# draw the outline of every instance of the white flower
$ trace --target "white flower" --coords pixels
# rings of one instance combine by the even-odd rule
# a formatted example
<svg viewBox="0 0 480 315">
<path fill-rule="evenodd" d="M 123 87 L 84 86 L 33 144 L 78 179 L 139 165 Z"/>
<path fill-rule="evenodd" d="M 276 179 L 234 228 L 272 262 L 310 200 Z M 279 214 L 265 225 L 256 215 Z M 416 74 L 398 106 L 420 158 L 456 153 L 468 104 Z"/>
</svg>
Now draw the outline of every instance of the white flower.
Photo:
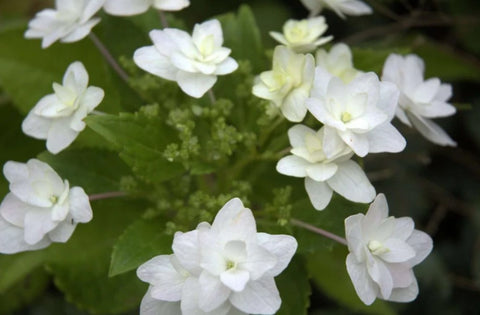
<svg viewBox="0 0 480 315">
<path fill-rule="evenodd" d="M 57 83 L 53 83 L 54 94 L 50 94 L 42 98 L 29 113 L 22 124 L 22 129 L 24 133 L 37 139 L 47 139 L 46 144 L 48 151 L 55 154 L 63 150 L 71 144 L 86 125 L 82 120 L 97 107 L 104 97 L 104 91 L 100 88 L 92 86 L 88 87 L 88 83 L 89 77 L 82 63 L 77 61 L 71 64 L 67 69 L 63 79 L 63 86 Z"/>
<path fill-rule="evenodd" d="M 306 104 L 309 111 L 321 122 L 325 125 L 325 133 L 323 149 L 328 158 L 332 158 L 334 153 L 331 148 L 335 148 L 338 141 L 343 141 L 358 155 L 363 157 L 369 153 L 386 152 L 398 152 L 404 149 L 406 141 L 390 122 L 393 117 L 399 94 L 398 90 L 394 84 L 387 82 L 380 82 L 377 76 L 373 73 L 360 74 L 354 80 L 347 84 L 338 78 L 332 76 L 322 68 L 317 67 L 311 98 L 307 99 Z"/>
<path fill-rule="evenodd" d="M 352 53 L 348 45 L 341 43 L 333 45 L 329 52 L 323 49 L 317 50 L 315 60 L 317 66 L 322 68 L 332 75 L 337 77 L 341 79 L 344 83 L 349 83 L 356 77 L 362 73 L 362 72 L 354 68 L 353 63 Z"/>
<path fill-rule="evenodd" d="M 226 203 L 217 215 L 212 225 L 204 222 L 199 225 L 196 230 L 185 233 L 177 232 L 172 246 L 174 254 L 157 256 L 139 267 L 136 273 L 141 280 L 150 283 L 150 287 L 142 302 L 140 314 L 227 314 L 231 315 L 250 314 L 273 314 L 280 308 L 281 300 L 273 278 L 282 272 L 287 266 L 297 248 L 297 242 L 293 237 L 285 235 L 272 235 L 264 233 L 257 233 L 255 220 L 251 211 L 243 206 L 239 199 L 235 198 Z"/>
<path fill-rule="evenodd" d="M 46 9 L 39 12 L 34 19 L 30 21 L 28 29 L 25 34 L 25 38 L 43 38 L 42 43 L 42 48 L 48 47 L 58 40 L 65 43 L 75 42 L 80 40 L 87 36 L 91 30 L 101 19 L 93 17 L 101 8 L 106 0 L 55 0 L 56 9 Z"/>
<path fill-rule="evenodd" d="M 66 242 L 72 234 L 77 224 L 89 222 L 92 218 L 92 212 L 87 195 L 81 187 L 74 187 L 70 188 L 67 180 L 63 181 L 53 169 L 47 164 L 35 159 L 31 159 L 26 164 L 10 161 L 5 164 L 3 170 L 5 176 L 9 182 L 10 193 L 6 195 L 0 206 L 0 253 L 9 254 L 25 251 L 40 249 L 46 247 L 52 242 Z"/>
<path fill-rule="evenodd" d="M 135 51 L 134 60 L 137 65 L 144 70 L 168 80 L 176 81 L 184 92 L 192 97 L 199 98 L 205 94 L 215 83 L 218 75 L 228 74 L 236 70 L 238 66 L 237 62 L 229 56 L 231 50 L 222 46 L 223 42 L 223 34 L 219 20 L 211 20 L 195 25 L 192 36 L 185 32 L 177 29 L 169 28 L 162 30 L 154 30 L 149 33 L 154 45 L 140 48 Z"/>
<path fill-rule="evenodd" d="M 361 1 L 357 0 L 301 0 L 305 7 L 311 11 L 311 16 L 315 16 L 323 10 L 323 8 L 327 8 L 333 10 L 336 14 L 342 18 L 345 18 L 345 15 L 352 15 L 354 16 L 370 14 L 373 12 L 370 6 Z"/>
<path fill-rule="evenodd" d="M 270 34 L 274 39 L 298 53 L 306 53 L 315 50 L 317 47 L 326 43 L 333 39 L 333 36 L 321 37 L 328 28 L 324 17 L 314 17 L 309 19 L 297 20 L 288 20 L 283 27 L 283 33 L 274 32 L 270 32 Z"/>
<path fill-rule="evenodd" d="M 277 171 L 285 175 L 297 177 L 305 178 L 305 188 L 314 207 L 318 210 L 322 210 L 329 204 L 334 190 L 335 191 L 351 201 L 366 203 L 370 202 L 374 199 L 376 192 L 363 171 L 358 164 L 350 159 L 353 154 L 350 148 L 340 141 L 336 143 L 336 147 L 331 149 L 334 153 L 330 159 L 326 157 L 323 150 L 323 144 L 325 141 L 325 126 L 317 132 L 303 125 L 295 125 L 289 129 L 288 134 L 290 142 L 292 146 L 291 155 L 284 157 L 278 162 L 276 167 Z"/>
<path fill-rule="evenodd" d="M 396 111 L 396 116 L 404 123 L 411 127 L 412 125 L 426 138 L 436 144 L 446 146 L 456 146 L 456 142 L 450 138 L 445 131 L 431 120 L 431 118 L 444 117 L 452 115 L 456 112 L 456 108 L 447 102 L 452 97 L 452 88 L 450 84 L 442 84 L 438 78 L 431 78 L 424 81 L 424 63 L 422 59 L 415 55 L 408 55 L 404 57 L 395 54 L 391 54 L 386 61 L 383 70 L 382 80 L 395 83 L 400 91 L 399 105 Z"/>
<path fill-rule="evenodd" d="M 253 87 L 252 93 L 256 96 L 271 101 L 282 113 L 289 121 L 296 122 L 302 121 L 308 111 L 305 105 L 305 100 L 309 97 L 312 86 L 314 75 L 314 59 L 312 55 L 297 54 L 284 46 L 277 46 L 274 51 L 272 70 L 261 73 L 257 78 Z"/>
<path fill-rule="evenodd" d="M 363 302 L 368 305 L 372 304 L 377 297 L 386 300 L 400 302 L 409 302 L 415 299 L 418 294 L 418 285 L 412 267 L 418 264 L 426 258 L 431 251 L 433 246 L 431 237 L 423 232 L 414 229 L 414 222 L 410 217 L 395 218 L 388 215 L 388 206 L 384 195 L 380 193 L 370 207 L 366 215 L 358 214 L 349 217 L 345 220 L 346 238 L 348 243 L 349 253 L 346 260 L 347 270 L 358 295 Z"/>
<path fill-rule="evenodd" d="M 190 0 L 106 0 L 104 7 L 104 10 L 108 13 L 112 15 L 127 16 L 140 14 L 146 12 L 152 5 L 155 9 L 165 11 L 178 11 L 184 9 L 190 5 Z"/>
</svg>

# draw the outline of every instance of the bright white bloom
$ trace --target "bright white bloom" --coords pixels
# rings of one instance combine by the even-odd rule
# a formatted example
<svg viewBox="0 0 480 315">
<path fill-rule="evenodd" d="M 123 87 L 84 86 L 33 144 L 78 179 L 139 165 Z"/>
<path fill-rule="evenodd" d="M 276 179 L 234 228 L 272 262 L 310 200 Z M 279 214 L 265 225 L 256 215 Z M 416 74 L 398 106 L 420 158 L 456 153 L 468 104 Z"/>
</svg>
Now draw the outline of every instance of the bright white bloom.
<svg viewBox="0 0 480 315">
<path fill-rule="evenodd" d="M 408 55 L 404 57 L 395 54 L 391 54 L 386 61 L 383 70 L 382 80 L 395 83 L 400 90 L 399 106 L 397 107 L 396 116 L 404 123 L 411 127 L 412 125 L 426 138 L 436 144 L 446 146 L 456 146 L 456 142 L 450 138 L 446 132 L 439 126 L 432 121 L 431 118 L 444 117 L 452 115 L 456 112 L 456 108 L 447 102 L 452 97 L 452 88 L 450 84 L 442 84 L 438 78 L 431 78 L 424 81 L 424 63 L 422 59 L 415 55 Z"/>
<path fill-rule="evenodd" d="M 223 34 L 219 20 L 211 20 L 195 25 L 192 36 L 185 32 L 177 29 L 169 28 L 162 30 L 154 30 L 150 32 L 150 36 L 155 46 L 142 47 L 136 50 L 134 56 L 135 63 L 144 70 L 168 80 L 176 81 L 185 93 L 196 98 L 202 97 L 217 81 L 217 76 L 231 73 L 238 68 L 237 62 L 229 56 L 231 49 L 223 47 Z"/>
<path fill-rule="evenodd" d="M 333 36 L 320 37 L 325 33 L 328 28 L 324 17 L 320 16 L 302 20 L 295 20 L 291 19 L 286 22 L 283 27 L 283 34 L 278 32 L 270 32 L 270 34 L 274 39 L 298 53 L 305 53 L 313 51 L 319 46 L 324 44 L 332 40 Z"/>
<path fill-rule="evenodd" d="M 156 10 L 169 11 L 178 11 L 184 9 L 190 5 L 190 0 L 106 0 L 104 7 L 104 10 L 111 15 L 128 16 L 140 14 L 146 12 L 152 5 Z"/>
<path fill-rule="evenodd" d="M 21 163 L 10 161 L 4 165 L 3 172 L 9 183 L 10 192 L 6 196 L 0 206 L 0 253 L 8 254 L 45 248 L 52 242 L 65 242 L 70 238 L 78 223 L 86 223 L 92 219 L 92 212 L 87 195 L 81 187 L 74 187 L 70 188 L 67 180 L 62 180 L 54 170 L 47 164 L 36 159 L 32 159 L 25 163 Z"/>
<path fill-rule="evenodd" d="M 56 154 L 69 146 L 86 126 L 83 119 L 99 105 L 104 96 L 104 91 L 100 88 L 92 86 L 88 87 L 88 83 L 89 77 L 83 64 L 77 61 L 71 64 L 67 69 L 63 79 L 63 86 L 57 83 L 53 83 L 54 94 L 50 94 L 42 98 L 29 113 L 22 124 L 22 129 L 25 134 L 37 139 L 46 139 L 46 147 L 51 153 Z"/>
<path fill-rule="evenodd" d="M 349 46 L 343 43 L 340 43 L 333 45 L 329 52 L 323 49 L 317 51 L 315 60 L 317 66 L 322 68 L 328 72 L 333 76 L 340 78 L 344 83 L 349 83 L 356 77 L 362 73 L 362 72 L 354 68 L 353 63 L 353 59 L 351 50 Z"/>
<path fill-rule="evenodd" d="M 350 253 L 347 257 L 346 262 L 347 270 L 358 295 L 363 302 L 368 305 L 372 304 L 377 297 L 381 299 L 398 302 L 409 302 L 415 299 L 418 294 L 418 285 L 412 267 L 418 264 L 426 258 L 433 248 L 432 240 L 428 234 L 414 229 L 414 222 L 410 217 L 395 218 L 388 215 L 388 206 L 384 194 L 379 194 L 370 207 L 366 215 L 358 214 L 348 217 L 345 221 L 346 237 Z"/>
<path fill-rule="evenodd" d="M 305 100 L 309 97 L 314 77 L 314 59 L 312 55 L 297 54 L 284 46 L 277 46 L 274 51 L 272 70 L 261 73 L 256 79 L 252 92 L 256 96 L 271 101 L 276 107 L 280 109 L 285 118 L 293 122 L 299 122 L 303 120 L 307 112 L 305 104 Z"/>
<path fill-rule="evenodd" d="M 333 77 L 322 68 L 317 67 L 312 95 L 306 102 L 307 109 L 321 122 L 325 125 L 325 133 L 323 149 L 327 158 L 332 158 L 334 154 L 333 148 L 337 147 L 337 142 L 343 141 L 358 155 L 363 157 L 369 153 L 386 152 L 400 152 L 405 148 L 406 141 L 390 122 L 394 115 L 398 99 L 399 92 L 395 85 L 389 82 L 380 82 L 377 76 L 373 73 L 360 74 L 354 80 L 347 84 L 337 77 Z"/>
<path fill-rule="evenodd" d="M 101 8 L 106 0 L 55 0 L 55 9 L 46 9 L 39 12 L 34 19 L 30 21 L 28 29 L 25 34 L 25 38 L 42 38 L 42 48 L 48 47 L 58 40 L 65 43 L 75 42 L 80 40 L 87 36 L 91 30 L 100 20 L 100 18 L 93 17 Z"/>
<path fill-rule="evenodd" d="M 366 203 L 370 202 L 374 199 L 376 192 L 363 171 L 358 164 L 350 159 L 353 155 L 352 150 L 341 141 L 336 143 L 336 147 L 331 149 L 334 153 L 332 157 L 328 158 L 324 155 L 323 146 L 325 139 L 324 127 L 317 132 L 303 125 L 295 125 L 289 129 L 288 134 L 291 146 L 293 147 L 291 151 L 292 155 L 286 156 L 279 161 L 276 167 L 277 171 L 285 175 L 297 177 L 305 178 L 305 188 L 314 207 L 318 210 L 322 210 L 329 204 L 334 190 L 335 192 L 352 201 Z"/>
<path fill-rule="evenodd" d="M 297 242 L 293 237 L 286 235 L 272 235 L 264 233 L 257 233 L 255 220 L 250 209 L 245 208 L 239 198 L 231 200 L 220 210 L 211 226 L 205 222 L 201 223 L 196 230 L 185 233 L 176 232 L 172 247 L 174 254 L 157 256 L 140 266 L 136 273 L 141 280 L 150 283 L 150 287 L 142 302 L 140 314 L 216 314 L 220 315 L 263 314 L 273 314 L 280 308 L 281 300 L 273 278 L 279 274 L 286 268 L 297 248 Z"/>
<path fill-rule="evenodd" d="M 351 15 L 356 16 L 370 14 L 373 12 L 370 6 L 361 1 L 357 0 L 301 0 L 305 7 L 311 11 L 310 15 L 314 16 L 321 12 L 325 8 L 333 10 L 336 14 L 342 18 L 345 18 L 345 15 Z"/>
</svg>

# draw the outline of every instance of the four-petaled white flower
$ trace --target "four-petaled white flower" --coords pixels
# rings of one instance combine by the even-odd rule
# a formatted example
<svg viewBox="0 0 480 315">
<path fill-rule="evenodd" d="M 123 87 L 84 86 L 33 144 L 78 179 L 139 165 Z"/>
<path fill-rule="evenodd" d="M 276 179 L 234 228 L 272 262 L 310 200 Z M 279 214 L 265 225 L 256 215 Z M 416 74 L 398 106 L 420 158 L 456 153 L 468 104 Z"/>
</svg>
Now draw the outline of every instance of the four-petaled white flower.
<svg viewBox="0 0 480 315">
<path fill-rule="evenodd" d="M 63 181 L 49 165 L 36 159 L 32 159 L 25 163 L 21 163 L 10 161 L 5 164 L 3 170 L 5 176 L 9 182 L 10 193 L 6 195 L 0 206 L 0 253 L 8 254 L 44 248 L 54 242 L 66 242 L 71 236 L 78 223 L 86 223 L 92 219 L 92 212 L 87 195 L 81 187 L 74 187 L 70 188 L 67 180 Z"/>
<path fill-rule="evenodd" d="M 324 17 L 320 16 L 302 20 L 288 20 L 283 27 L 283 34 L 278 32 L 270 32 L 270 34 L 274 39 L 298 53 L 304 53 L 311 52 L 319 46 L 324 44 L 332 40 L 334 36 L 321 37 L 328 28 Z"/>
<path fill-rule="evenodd" d="M 456 112 L 456 108 L 447 102 L 452 97 L 452 88 L 450 84 L 442 84 L 438 78 L 431 78 L 424 81 L 424 63 L 422 59 L 415 55 L 408 55 L 404 57 L 395 54 L 391 54 L 386 61 L 383 70 L 382 80 L 395 83 L 400 91 L 399 105 L 396 111 L 396 116 L 404 123 L 411 127 L 412 125 L 426 138 L 436 144 L 446 146 L 456 146 L 456 142 L 450 138 L 446 132 L 439 126 L 431 120 L 431 118 L 444 117 L 452 115 Z"/>
<path fill-rule="evenodd" d="M 280 109 L 285 118 L 293 122 L 299 122 L 303 120 L 307 112 L 305 104 L 305 100 L 309 97 L 314 77 L 314 59 L 312 55 L 297 54 L 284 46 L 277 46 L 274 51 L 272 70 L 261 73 L 256 79 L 252 92 L 256 96 L 271 101 L 276 107 Z"/>
<path fill-rule="evenodd" d="M 340 78 L 344 83 L 349 83 L 356 77 L 362 73 L 362 72 L 354 68 L 353 63 L 352 53 L 350 48 L 348 45 L 341 43 L 333 45 L 329 52 L 323 49 L 317 50 L 315 60 L 317 66 L 323 68 L 333 76 Z"/>
<path fill-rule="evenodd" d="M 326 157 L 323 150 L 323 145 L 325 138 L 324 127 L 317 132 L 303 125 L 295 125 L 289 129 L 288 134 L 290 142 L 293 148 L 291 150 L 292 155 L 286 156 L 279 161 L 276 167 L 277 171 L 283 174 L 291 176 L 305 178 L 305 187 L 309 197 L 314 207 L 318 210 L 322 210 L 329 204 L 334 190 L 335 192 L 352 201 L 366 203 L 370 202 L 374 199 L 376 192 L 363 171 L 358 164 L 350 159 L 353 155 L 352 150 L 342 142 L 338 142 L 336 147 L 331 150 L 335 153 L 329 158 Z"/>
<path fill-rule="evenodd" d="M 50 152 L 55 154 L 63 150 L 71 144 L 86 125 L 83 119 L 99 105 L 104 96 L 104 91 L 100 88 L 92 86 L 88 87 L 88 83 L 89 77 L 83 64 L 77 61 L 71 64 L 67 69 L 63 79 L 63 86 L 57 83 L 53 83 L 54 94 L 50 94 L 42 98 L 29 113 L 22 124 L 22 129 L 25 134 L 38 139 L 46 139 L 46 147 Z"/>
<path fill-rule="evenodd" d="M 332 9 L 340 18 L 345 18 L 345 15 L 349 15 L 356 16 L 370 14 L 373 12 L 370 6 L 361 1 L 357 0 L 300 0 L 306 8 L 310 10 L 310 15 L 314 16 L 318 14 L 325 8 Z"/>
<path fill-rule="evenodd" d="M 412 267 L 418 264 L 426 258 L 433 248 L 432 240 L 428 234 L 414 229 L 414 222 L 410 217 L 395 218 L 388 215 L 388 206 L 384 195 L 380 193 L 370 207 L 366 215 L 358 214 L 349 217 L 345 220 L 346 238 L 348 243 L 349 253 L 346 260 L 347 270 L 358 295 L 363 302 L 368 305 L 372 304 L 377 297 L 386 300 L 400 302 L 409 302 L 415 299 L 418 294 L 418 285 Z"/>
<path fill-rule="evenodd" d="M 354 80 L 347 84 L 337 77 L 333 77 L 323 68 L 317 67 L 311 98 L 307 99 L 306 104 L 309 111 L 321 122 L 325 125 L 323 149 L 327 158 L 332 158 L 335 153 L 333 149 L 337 147 L 337 142 L 343 141 L 359 156 L 363 157 L 369 153 L 388 152 L 400 152 L 405 148 L 406 141 L 390 122 L 393 117 L 398 100 L 399 92 L 395 85 L 389 82 L 380 82 L 377 76 L 373 73 L 360 74 Z"/>
<path fill-rule="evenodd" d="M 75 42 L 80 40 L 87 36 L 91 30 L 101 19 L 93 17 L 103 6 L 105 0 L 55 0 L 56 9 L 46 9 L 39 12 L 34 19 L 30 21 L 28 29 L 25 34 L 25 38 L 42 38 L 42 48 L 47 48 L 58 40 L 65 43 Z"/>
<path fill-rule="evenodd" d="M 162 30 L 154 30 L 149 33 L 154 45 L 140 48 L 135 51 L 134 60 L 137 65 L 144 70 L 168 80 L 176 81 L 185 93 L 196 98 L 202 97 L 216 83 L 218 75 L 228 74 L 236 70 L 238 65 L 234 58 L 229 57 L 231 50 L 222 46 L 223 42 L 223 34 L 219 20 L 210 20 L 200 24 L 195 25 L 192 36 L 185 32 L 177 29 L 169 28 Z"/>
<path fill-rule="evenodd" d="M 227 314 L 231 315 L 250 314 L 273 314 L 280 308 L 281 300 L 273 278 L 279 274 L 286 268 L 297 248 L 297 242 L 293 237 L 286 235 L 272 235 L 264 233 L 257 233 L 255 220 L 250 209 L 245 208 L 239 199 L 235 198 L 226 203 L 216 216 L 212 226 L 203 221 L 196 230 L 184 233 L 176 232 L 172 247 L 174 255 L 162 255 L 153 258 L 139 267 L 136 274 L 142 280 L 151 284 L 141 304 L 141 314 Z"/>
<path fill-rule="evenodd" d="M 190 0 L 106 0 L 104 6 L 104 10 L 108 13 L 112 15 L 124 16 L 128 16 L 140 14 L 146 12 L 152 5 L 156 10 L 169 11 L 178 11 L 184 9 L 190 5 Z"/>
</svg>

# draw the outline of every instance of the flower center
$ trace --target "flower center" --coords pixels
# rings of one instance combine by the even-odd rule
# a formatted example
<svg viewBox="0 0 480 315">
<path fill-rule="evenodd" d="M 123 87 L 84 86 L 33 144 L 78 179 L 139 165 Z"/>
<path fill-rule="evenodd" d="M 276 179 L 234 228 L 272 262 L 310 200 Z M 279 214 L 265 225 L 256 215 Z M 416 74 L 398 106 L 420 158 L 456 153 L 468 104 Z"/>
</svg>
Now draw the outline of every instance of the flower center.
<svg viewBox="0 0 480 315">
<path fill-rule="evenodd" d="M 59 197 L 55 195 L 51 195 L 53 196 L 50 196 L 49 200 L 52 204 L 56 204 L 58 201 Z"/>
<path fill-rule="evenodd" d="M 287 40 L 291 42 L 295 42 L 303 40 L 306 36 L 308 32 L 306 22 L 302 21 L 302 22 L 296 24 L 293 28 L 289 29 L 286 33 Z"/>
<path fill-rule="evenodd" d="M 386 253 L 390 251 L 389 248 L 385 247 L 382 243 L 376 240 L 371 240 L 370 242 L 369 240 L 368 247 L 369 251 L 374 255 L 380 255 Z"/>
<path fill-rule="evenodd" d="M 208 35 L 202 40 L 199 47 L 198 46 L 199 50 L 203 57 L 206 57 L 212 54 L 214 50 L 214 39 L 213 35 Z"/>
<path fill-rule="evenodd" d="M 341 119 L 343 123 L 347 123 L 352 120 L 352 115 L 348 112 L 343 112 L 341 115 Z"/>
<path fill-rule="evenodd" d="M 229 259 L 226 263 L 226 270 L 234 269 L 236 267 L 236 263 L 230 260 Z"/>
</svg>

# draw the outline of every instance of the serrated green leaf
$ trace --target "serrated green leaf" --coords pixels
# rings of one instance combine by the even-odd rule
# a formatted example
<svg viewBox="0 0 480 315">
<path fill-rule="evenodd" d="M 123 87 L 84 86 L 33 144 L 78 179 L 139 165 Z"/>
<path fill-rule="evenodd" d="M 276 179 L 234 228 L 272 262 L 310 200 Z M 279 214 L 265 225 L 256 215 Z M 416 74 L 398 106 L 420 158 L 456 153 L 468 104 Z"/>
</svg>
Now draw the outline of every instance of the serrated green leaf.
<svg viewBox="0 0 480 315">
<path fill-rule="evenodd" d="M 221 22 L 225 41 L 223 46 L 230 48 L 232 51 L 231 56 L 237 60 L 249 60 L 255 72 L 263 70 L 266 62 L 261 39 L 260 33 L 253 14 L 250 8 L 246 5 L 242 5 L 239 9 L 237 15 L 230 13 L 218 16 L 218 20 Z"/>
<path fill-rule="evenodd" d="M 164 234 L 162 230 L 165 222 L 161 219 L 140 219 L 128 227 L 119 238 L 113 249 L 109 275 L 110 277 L 118 275 L 137 268 L 138 266 L 157 255 L 171 254 L 172 236 Z"/>
<path fill-rule="evenodd" d="M 314 282 L 326 295 L 334 300 L 341 305 L 355 312 L 366 314 L 393 315 L 395 313 L 386 302 L 377 299 L 372 305 L 368 306 L 364 304 L 357 296 L 346 269 L 345 260 L 348 253 L 346 246 L 338 245 L 331 251 L 325 250 L 312 254 L 308 256 L 307 265 L 308 271 Z"/>
<path fill-rule="evenodd" d="M 127 165 L 115 153 L 103 150 L 95 149 L 83 149 L 81 150 L 69 150 L 53 155 L 48 152 L 44 152 L 38 155 L 39 159 L 47 163 L 59 173 L 64 178 L 69 180 L 71 186 L 78 185 L 85 189 L 87 193 L 91 194 L 108 192 L 113 191 L 117 191 L 120 187 L 119 183 L 122 176 L 131 174 Z"/>
<path fill-rule="evenodd" d="M 120 157 L 130 166 L 134 173 L 149 182 L 158 183 L 170 179 L 183 173 L 185 168 L 180 163 L 168 161 L 163 155 L 164 150 L 168 144 L 176 141 L 176 135 L 173 129 L 169 127 L 158 117 L 147 117 L 141 113 L 132 114 L 122 113 L 118 116 L 110 115 L 93 116 L 87 117 L 86 122 L 89 127 L 115 145 L 120 153 Z"/>
<path fill-rule="evenodd" d="M 118 313 L 127 311 L 137 307 L 146 290 L 146 286 L 138 280 L 134 272 L 126 273 L 114 278 L 109 278 L 108 273 L 112 248 L 118 237 L 131 222 L 139 217 L 145 208 L 144 204 L 137 201 L 127 200 L 104 200 L 92 202 L 94 213 L 93 220 L 87 224 L 79 224 L 69 241 L 65 244 L 52 244 L 46 251 L 48 255 L 47 267 L 54 277 L 55 284 L 65 295 L 66 299 L 79 307 L 93 313 Z"/>
<path fill-rule="evenodd" d="M 275 279 L 282 301 L 282 305 L 280 309 L 276 314 L 279 315 L 306 315 L 309 304 L 309 297 L 311 293 L 307 270 L 306 271 L 304 259 L 299 256 L 295 256 L 285 270 Z"/>
</svg>

